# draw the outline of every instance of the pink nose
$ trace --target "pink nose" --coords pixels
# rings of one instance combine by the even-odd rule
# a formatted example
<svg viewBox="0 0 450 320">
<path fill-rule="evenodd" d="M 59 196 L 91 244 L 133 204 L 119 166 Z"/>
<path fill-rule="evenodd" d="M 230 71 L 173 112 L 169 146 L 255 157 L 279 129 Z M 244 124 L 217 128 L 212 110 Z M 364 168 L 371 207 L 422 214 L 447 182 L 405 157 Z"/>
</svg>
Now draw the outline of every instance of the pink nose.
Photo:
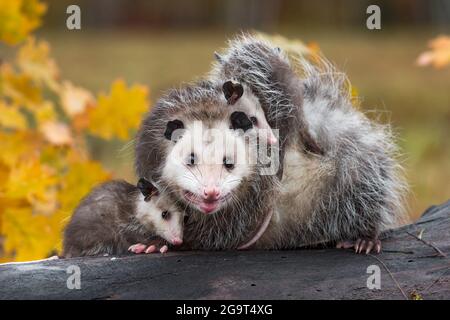
<svg viewBox="0 0 450 320">
<path fill-rule="evenodd" d="M 175 239 L 171 239 L 173 240 L 171 241 L 173 245 L 181 245 L 183 242 L 183 240 L 179 238 L 173 238 Z"/>
<path fill-rule="evenodd" d="M 204 198 L 208 200 L 215 200 L 219 198 L 220 196 L 220 189 L 214 186 L 210 187 L 208 187 L 204 188 Z"/>
</svg>

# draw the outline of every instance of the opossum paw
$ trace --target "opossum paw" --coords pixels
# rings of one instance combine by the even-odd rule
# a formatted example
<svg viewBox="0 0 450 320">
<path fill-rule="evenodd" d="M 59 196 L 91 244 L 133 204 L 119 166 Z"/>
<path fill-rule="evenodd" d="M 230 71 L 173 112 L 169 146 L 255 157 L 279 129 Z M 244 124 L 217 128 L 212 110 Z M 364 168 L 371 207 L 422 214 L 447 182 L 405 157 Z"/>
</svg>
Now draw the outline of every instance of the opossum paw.
<svg viewBox="0 0 450 320">
<path fill-rule="evenodd" d="M 128 248 L 128 252 L 129 251 L 136 254 L 145 253 L 143 254 L 156 253 L 158 252 L 162 253 L 166 253 L 168 250 L 168 246 L 164 245 L 160 248 L 159 248 L 155 245 L 147 245 L 140 243 L 132 245 Z"/>
<path fill-rule="evenodd" d="M 139 243 L 137 244 L 135 244 L 129 247 L 128 250 L 129 251 L 133 253 L 138 254 L 142 253 L 146 251 L 147 247 L 145 244 Z"/>
<path fill-rule="evenodd" d="M 168 251 L 168 247 L 169 246 L 165 245 L 161 247 L 160 250 L 161 253 L 166 253 Z"/>
<path fill-rule="evenodd" d="M 356 253 L 363 253 L 368 254 L 372 252 L 373 250 L 376 254 L 381 252 L 381 241 L 377 239 L 358 239 L 355 241 L 341 241 L 337 243 L 336 248 L 341 248 L 345 249 L 354 248 Z"/>
</svg>

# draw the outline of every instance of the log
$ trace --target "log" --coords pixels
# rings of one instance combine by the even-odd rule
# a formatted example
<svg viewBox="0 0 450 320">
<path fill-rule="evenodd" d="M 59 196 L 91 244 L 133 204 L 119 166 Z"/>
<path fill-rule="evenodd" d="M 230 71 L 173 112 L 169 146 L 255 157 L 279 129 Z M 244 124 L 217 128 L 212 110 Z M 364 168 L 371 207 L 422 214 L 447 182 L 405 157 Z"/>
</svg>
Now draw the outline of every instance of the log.
<svg viewBox="0 0 450 320">
<path fill-rule="evenodd" d="M 417 222 L 383 234 L 383 252 L 378 255 L 357 255 L 351 249 L 346 250 L 330 248 L 275 251 L 170 252 L 166 254 L 132 255 L 116 257 L 102 257 L 80 258 L 5 264 L 0 266 L 0 299 L 422 299 L 450 299 L 450 201 L 442 205 L 429 208 Z M 370 265 L 378 266 L 380 271 L 380 289 L 368 289 L 367 282 L 371 274 L 366 271 Z M 80 290 L 66 285 L 73 271 L 69 266 L 78 266 L 80 271 Z"/>
</svg>

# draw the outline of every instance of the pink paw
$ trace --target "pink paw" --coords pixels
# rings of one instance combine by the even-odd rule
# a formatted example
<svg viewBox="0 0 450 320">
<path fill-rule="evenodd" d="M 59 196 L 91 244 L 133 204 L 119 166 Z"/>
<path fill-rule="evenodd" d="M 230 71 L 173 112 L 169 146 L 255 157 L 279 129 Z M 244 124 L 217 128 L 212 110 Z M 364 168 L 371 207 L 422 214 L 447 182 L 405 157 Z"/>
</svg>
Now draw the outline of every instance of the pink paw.
<svg viewBox="0 0 450 320">
<path fill-rule="evenodd" d="M 354 248 L 356 253 L 361 253 L 365 252 L 365 254 L 369 254 L 373 250 L 377 253 L 381 253 L 381 241 L 377 239 L 358 239 L 355 241 L 341 241 L 337 243 L 336 248 L 341 248 L 345 249 Z"/>
<path fill-rule="evenodd" d="M 163 245 L 158 251 L 158 247 L 155 245 L 147 245 L 140 243 L 132 245 L 127 250 L 136 254 L 144 253 L 147 254 L 156 252 L 165 253 L 168 251 L 168 247 L 167 245 Z"/>
</svg>

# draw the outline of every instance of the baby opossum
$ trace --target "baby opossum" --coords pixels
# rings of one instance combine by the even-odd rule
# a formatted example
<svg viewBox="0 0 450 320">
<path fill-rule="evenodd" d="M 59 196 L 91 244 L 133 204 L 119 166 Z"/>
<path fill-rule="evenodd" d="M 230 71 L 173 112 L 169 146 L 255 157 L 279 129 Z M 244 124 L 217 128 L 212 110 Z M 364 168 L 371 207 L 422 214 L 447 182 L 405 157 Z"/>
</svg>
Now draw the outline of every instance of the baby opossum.
<svg viewBox="0 0 450 320">
<path fill-rule="evenodd" d="M 163 246 L 159 249 L 162 253 L 167 251 L 167 245 L 163 244 L 162 238 L 173 245 L 181 245 L 183 236 L 183 221 L 184 215 L 165 195 L 161 194 L 155 186 L 145 179 L 141 179 L 137 187 L 121 180 L 107 182 L 93 189 L 90 194 L 85 197 L 76 209 L 64 231 L 63 256 L 67 258 L 71 257 L 110 254 L 125 254 L 128 250 L 137 253 L 144 252 L 148 253 L 156 251 L 158 243 Z"/>
<path fill-rule="evenodd" d="M 181 210 L 186 210 L 188 215 L 185 222 L 184 239 L 186 246 L 192 249 L 225 249 L 236 248 L 245 241 L 256 230 L 263 219 L 272 209 L 274 201 L 272 194 L 278 186 L 276 177 L 269 175 L 260 175 L 255 149 L 258 145 L 252 140 L 253 124 L 245 112 L 234 110 L 239 101 L 255 101 L 251 91 L 246 90 L 243 86 L 207 81 L 202 81 L 178 90 L 172 90 L 159 100 L 143 123 L 137 137 L 136 152 L 136 168 L 138 175 L 154 181 L 168 192 L 173 202 L 178 203 Z"/>
<path fill-rule="evenodd" d="M 298 62 L 304 69 L 304 79 L 299 78 L 280 49 L 276 48 L 269 43 L 250 36 L 243 36 L 232 41 L 226 53 L 220 57 L 212 73 L 215 78 L 232 78 L 246 84 L 257 94 L 273 128 L 279 128 L 290 121 L 295 125 L 289 125 L 289 132 L 281 131 L 280 137 L 283 147 L 283 163 L 282 186 L 276 209 L 268 230 L 255 245 L 260 248 L 289 248 L 331 242 L 338 243 L 338 247 L 354 247 L 357 252 L 379 251 L 382 247 L 377 237 L 381 231 L 395 225 L 403 219 L 403 199 L 406 188 L 401 172 L 401 168 L 396 160 L 397 152 L 389 127 L 374 123 L 361 113 L 353 108 L 348 92 L 345 87 L 346 79 L 342 73 L 337 73 L 327 62 L 318 68 L 301 57 Z"/>
<path fill-rule="evenodd" d="M 264 139 L 264 145 L 274 145 L 278 142 L 277 137 L 268 123 L 263 109 L 257 97 L 252 93 L 250 88 L 243 84 L 229 80 L 223 84 L 223 89 L 225 97 L 230 101 L 230 99 L 237 99 L 231 101 L 233 106 L 230 110 L 244 112 L 249 118 L 253 125 L 259 138 Z M 235 97 L 232 96 L 234 92 Z"/>
</svg>

